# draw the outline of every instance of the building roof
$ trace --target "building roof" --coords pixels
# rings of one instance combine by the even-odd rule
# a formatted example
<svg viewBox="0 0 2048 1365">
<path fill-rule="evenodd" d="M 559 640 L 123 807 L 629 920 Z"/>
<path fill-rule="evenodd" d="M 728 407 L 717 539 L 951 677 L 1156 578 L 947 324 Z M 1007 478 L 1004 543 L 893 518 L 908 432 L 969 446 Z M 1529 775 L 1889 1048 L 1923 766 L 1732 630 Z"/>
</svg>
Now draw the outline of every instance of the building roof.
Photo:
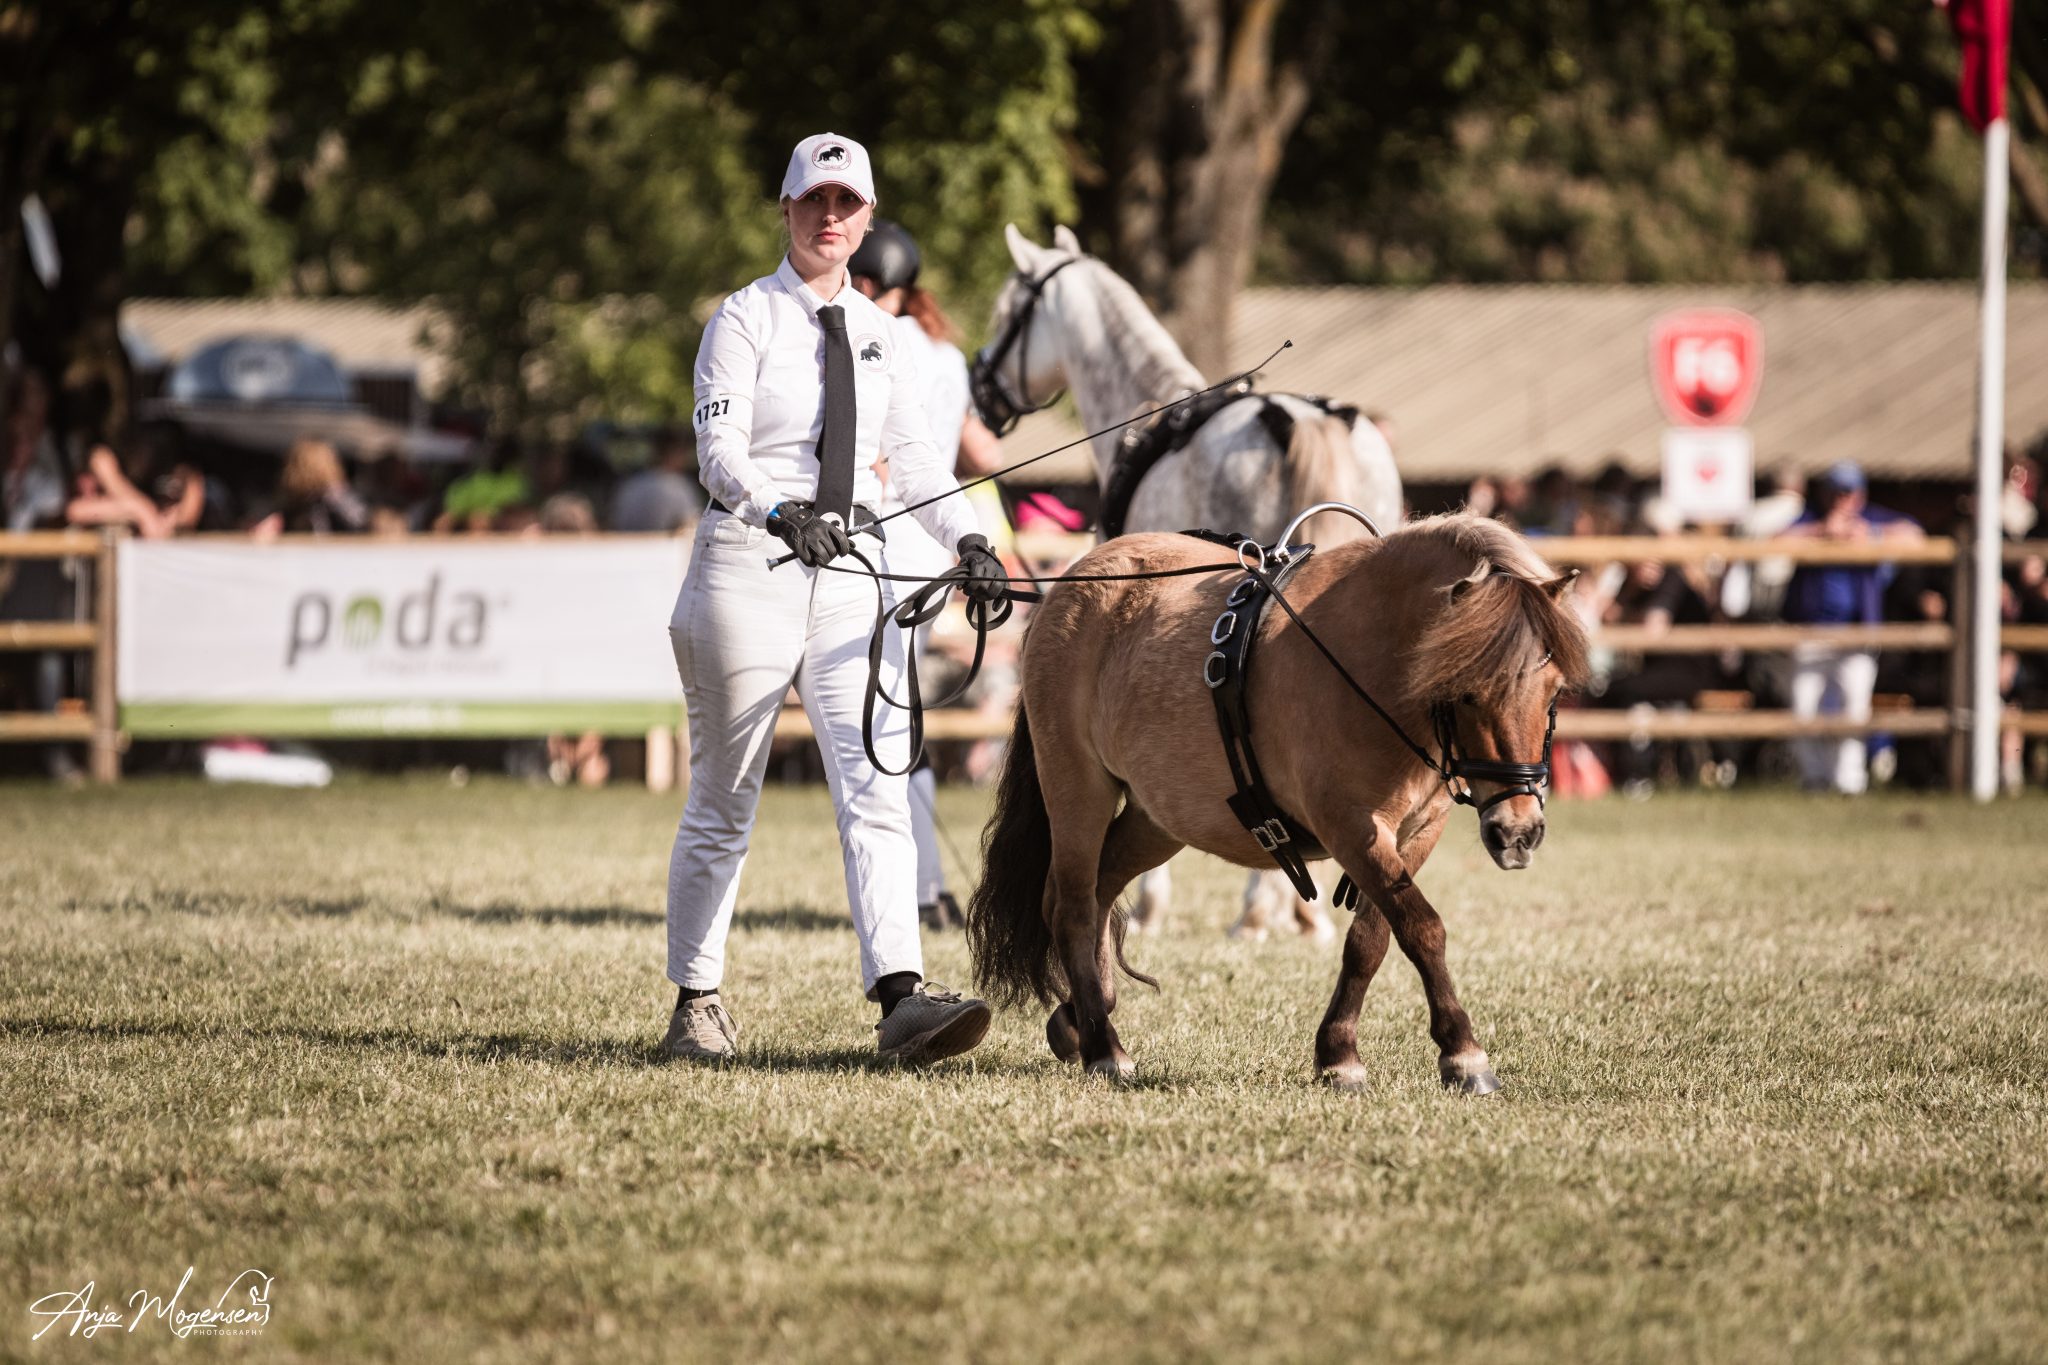
<svg viewBox="0 0 2048 1365">
<path fill-rule="evenodd" d="M 1761 468 L 1783 463 L 1809 471 L 1852 458 L 1877 478 L 1968 478 L 1976 399 L 1978 290 L 1966 282 L 1767 287 L 1445 286 L 1412 289 L 1254 288 L 1241 295 L 1232 327 L 1231 364 L 1252 365 L 1287 338 L 1295 343 L 1264 374 L 1262 388 L 1326 394 L 1389 415 L 1397 427 L 1397 459 L 1410 482 L 1463 480 L 1482 474 L 1528 474 L 1553 463 L 1586 474 L 1615 459 L 1640 476 L 1658 473 L 1665 418 L 1652 395 L 1647 338 L 1654 319 L 1678 307 L 1727 306 L 1752 314 L 1763 327 L 1765 359 L 1762 387 L 1747 422 Z M 2033 440 L 2048 423 L 2048 284 L 2016 283 L 2008 291 L 2006 431 L 2012 439 Z M 1070 413 L 1030 417 L 1005 444 L 1012 459 L 1080 436 Z M 1034 467 L 1028 481 L 1089 477 L 1079 450 Z"/>
<path fill-rule="evenodd" d="M 1615 459 L 1640 476 L 1657 474 L 1665 419 L 1652 394 L 1647 359 L 1650 324 L 1672 308 L 1717 305 L 1748 311 L 1762 324 L 1766 356 L 1762 386 L 1749 420 L 1760 467 L 1784 463 L 1809 471 L 1852 458 L 1877 478 L 1968 478 L 1976 396 L 1978 293 L 1969 283 L 1887 283 L 1837 286 L 1441 286 L 1411 289 L 1253 288 L 1241 294 L 1232 328 L 1231 364 L 1253 365 L 1286 338 L 1295 342 L 1263 376 L 1263 388 L 1324 394 L 1390 415 L 1397 428 L 1397 458 L 1408 481 L 1459 481 L 1483 474 L 1531 473 L 1552 463 L 1586 474 Z M 244 332 L 298 335 L 329 350 L 352 373 L 415 373 L 424 392 L 439 389 L 446 364 L 427 342 L 438 315 L 426 304 L 402 308 L 353 299 L 195 300 L 137 299 L 124 305 L 123 328 L 144 354 L 171 363 L 208 341 Z M 2015 283 L 2008 299 L 2006 431 L 2014 439 L 2033 440 L 2048 426 L 2048 284 Z M 1011 461 L 1079 438 L 1081 431 L 1065 406 L 1027 418 L 1004 444 Z M 1090 452 L 1079 446 L 1020 473 L 1019 483 L 1082 481 L 1093 476 Z"/>
<path fill-rule="evenodd" d="M 286 298 L 282 299 L 131 299 L 122 306 L 122 331 L 138 364 L 174 364 L 210 341 L 243 334 L 268 333 L 297 337 L 330 352 L 348 372 L 362 374 L 415 374 L 422 391 L 438 391 L 446 365 L 427 340 L 440 315 L 424 303 L 401 308 L 367 300 Z"/>
</svg>

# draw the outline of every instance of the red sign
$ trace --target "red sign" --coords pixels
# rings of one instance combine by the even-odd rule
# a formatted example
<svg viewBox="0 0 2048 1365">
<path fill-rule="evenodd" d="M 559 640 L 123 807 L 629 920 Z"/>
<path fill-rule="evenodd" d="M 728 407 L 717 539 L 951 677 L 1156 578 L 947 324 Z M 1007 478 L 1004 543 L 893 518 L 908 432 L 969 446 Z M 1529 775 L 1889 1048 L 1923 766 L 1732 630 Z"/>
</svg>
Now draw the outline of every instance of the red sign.
<svg viewBox="0 0 2048 1365">
<path fill-rule="evenodd" d="M 1653 383 L 1659 403 L 1674 423 L 1689 426 L 1735 426 L 1743 422 L 1756 398 L 1762 376 L 1763 340 L 1761 328 L 1753 317 L 1732 309 L 1704 308 L 1667 313 L 1653 325 L 1650 337 L 1650 360 Z"/>
</svg>

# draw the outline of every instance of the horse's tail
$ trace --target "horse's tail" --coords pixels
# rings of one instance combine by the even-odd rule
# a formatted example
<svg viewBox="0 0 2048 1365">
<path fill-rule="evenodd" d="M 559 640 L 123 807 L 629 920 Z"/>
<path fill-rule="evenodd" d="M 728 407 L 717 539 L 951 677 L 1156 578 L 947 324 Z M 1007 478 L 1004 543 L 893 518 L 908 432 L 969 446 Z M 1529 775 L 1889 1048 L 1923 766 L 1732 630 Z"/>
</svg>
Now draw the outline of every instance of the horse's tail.
<svg viewBox="0 0 2048 1365">
<path fill-rule="evenodd" d="M 1343 502 L 1360 508 L 1378 521 L 1383 532 L 1391 531 L 1399 515 L 1400 497 L 1397 477 L 1390 468 L 1371 478 L 1354 444 L 1352 425 L 1337 415 L 1319 414 L 1294 420 L 1283 459 L 1286 478 L 1286 505 L 1295 512 L 1321 502 Z M 1352 518 L 1338 514 L 1322 514 L 1307 522 L 1298 538 L 1326 548 L 1365 535 L 1364 528 Z M 1390 477 L 1395 485 L 1390 491 L 1375 486 Z"/>
<path fill-rule="evenodd" d="M 1064 977 L 1054 951 L 1045 905 L 1052 850 L 1051 827 L 1042 792 L 1027 716 L 1021 701 L 997 787 L 995 807 L 984 832 L 982 874 L 967 909 L 965 931 L 978 986 L 1000 1005 L 1021 1005 L 1032 996 L 1049 1005 L 1064 995 Z"/>
</svg>

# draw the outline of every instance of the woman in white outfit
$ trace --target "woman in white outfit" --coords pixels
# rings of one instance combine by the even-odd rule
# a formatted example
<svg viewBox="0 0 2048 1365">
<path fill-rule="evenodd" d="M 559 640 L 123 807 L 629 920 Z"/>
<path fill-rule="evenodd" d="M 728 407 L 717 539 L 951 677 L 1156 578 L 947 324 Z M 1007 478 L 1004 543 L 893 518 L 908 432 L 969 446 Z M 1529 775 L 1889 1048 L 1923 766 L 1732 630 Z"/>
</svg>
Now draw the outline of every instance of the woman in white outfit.
<svg viewBox="0 0 2048 1365">
<path fill-rule="evenodd" d="M 931 292 L 917 285 L 922 257 L 911 234 L 898 223 L 878 219 L 849 262 L 853 284 L 893 319 L 900 345 L 918 357 L 922 406 L 943 461 L 957 475 L 976 477 L 994 472 L 1000 463 L 1000 442 L 972 412 L 967 360 L 957 344 L 957 331 Z M 909 775 L 911 810 L 918 859 L 917 896 L 920 920 L 937 930 L 964 925 L 957 899 L 947 892 L 937 834 L 935 775 L 927 759 Z M 904 530 L 892 541 L 892 558 L 904 574 L 934 576 L 952 566 L 951 552 L 916 525 L 898 521 Z M 905 507 L 897 482 L 884 470 L 883 516 L 891 515 Z M 917 631 L 916 646 L 921 655 L 928 647 L 929 625 Z"/>
<path fill-rule="evenodd" d="M 881 536 L 859 529 L 874 520 L 882 488 L 872 466 L 885 457 L 907 502 L 939 498 L 913 515 L 941 544 L 955 546 L 969 595 L 995 601 L 1005 588 L 1002 571 L 961 497 L 940 497 L 957 486 L 921 408 L 915 353 L 899 344 L 890 318 L 850 285 L 846 265 L 871 224 L 875 198 L 867 152 L 856 141 L 826 132 L 797 144 L 783 180 L 780 203 L 791 246 L 779 269 L 727 298 L 707 327 L 696 363 L 694 413 L 701 477 L 710 497 L 670 628 L 692 736 L 691 789 L 672 853 L 668 899 L 668 976 L 680 991 L 663 1046 L 669 1056 L 715 1061 L 735 1056 L 738 1029 L 720 996 L 726 941 L 777 714 L 793 683 L 816 733 L 835 807 L 864 990 L 882 1009 L 877 1041 L 881 1055 L 917 1063 L 956 1055 L 978 1044 L 990 1022 L 988 1006 L 924 983 L 916 908 L 916 862 L 905 777 L 880 773 L 864 752 L 862 715 L 874 587 L 866 576 L 827 569 L 856 545 L 883 573 L 893 570 Z M 874 747 L 884 766 L 901 769 L 908 760 L 907 717 L 885 706 L 877 710 Z M 884 687 L 899 696 L 900 638 L 892 631 L 884 658 Z M 793 560 L 771 568 L 786 547 Z"/>
</svg>

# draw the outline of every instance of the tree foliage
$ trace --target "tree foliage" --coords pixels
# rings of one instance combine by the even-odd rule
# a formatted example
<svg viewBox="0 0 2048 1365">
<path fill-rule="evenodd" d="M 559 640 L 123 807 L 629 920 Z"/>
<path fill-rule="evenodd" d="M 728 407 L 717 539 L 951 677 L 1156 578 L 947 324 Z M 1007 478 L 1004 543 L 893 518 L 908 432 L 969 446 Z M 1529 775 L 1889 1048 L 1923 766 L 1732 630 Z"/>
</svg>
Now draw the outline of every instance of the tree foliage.
<svg viewBox="0 0 2048 1365">
<path fill-rule="evenodd" d="M 120 380 L 116 311 L 125 294 L 340 293 L 437 302 L 460 394 L 513 425 L 562 428 L 589 416 L 663 420 L 686 409 L 696 336 L 718 296 L 773 266 L 782 231 L 772 203 L 788 146 L 824 126 L 859 137 L 874 151 L 883 210 L 919 236 L 933 284 L 972 335 L 1009 266 L 999 228 L 1074 220 L 1195 341 L 1214 333 L 1249 271 L 1292 282 L 1825 280 L 1973 273 L 1979 147 L 1952 112 L 1956 56 L 1944 19 L 1918 0 L 1424 0 L 1398 6 L 1291 0 L 895 0 L 819 16 L 802 6 L 716 6 L 678 0 L 532 0 L 513 9 L 472 0 L 285 0 L 263 7 L 216 0 L 0 0 L 0 313 L 27 354 L 62 370 L 74 395 Z M 2016 71 L 2018 211 L 2048 228 L 2048 105 L 2041 15 L 2021 3 Z M 33 192 L 49 205 L 66 259 L 65 280 L 47 292 L 25 276 L 18 207 Z"/>
<path fill-rule="evenodd" d="M 1419 6 L 1350 8 L 1332 82 L 1360 97 L 1321 101 L 1304 122 L 1277 190 L 1263 265 L 1270 276 L 1364 282 L 1575 280 L 1615 282 L 1818 280 L 1958 276 L 1975 272 L 1980 160 L 1976 141 L 1954 113 L 1956 46 L 1938 9 L 1888 0 L 1605 0 L 1573 5 L 1537 0 L 1472 8 L 1445 0 Z M 2022 147 L 2016 177 L 2031 173 L 2036 154 Z"/>
</svg>

